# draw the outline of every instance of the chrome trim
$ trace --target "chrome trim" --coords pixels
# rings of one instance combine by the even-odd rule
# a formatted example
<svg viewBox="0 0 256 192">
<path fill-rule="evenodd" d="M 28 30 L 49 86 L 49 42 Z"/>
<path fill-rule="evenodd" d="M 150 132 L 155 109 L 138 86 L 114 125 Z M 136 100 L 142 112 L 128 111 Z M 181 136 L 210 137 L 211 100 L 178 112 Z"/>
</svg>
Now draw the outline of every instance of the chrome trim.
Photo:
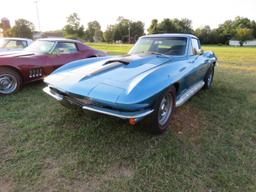
<svg viewBox="0 0 256 192">
<path fill-rule="evenodd" d="M 95 106 L 82 106 L 82 109 L 100 113 L 124 119 L 137 118 L 141 118 L 146 116 L 152 113 L 154 110 L 152 109 L 144 111 L 132 112 L 122 112 L 114 110 L 102 108 Z"/>
<path fill-rule="evenodd" d="M 150 114 L 155 110 L 151 109 L 150 109 L 142 111 L 130 112 L 125 112 L 109 109 L 92 105 L 81 105 L 82 109 L 87 110 L 104 114 L 124 119 L 136 118 L 137 119 L 144 117 Z M 48 86 L 43 89 L 43 91 L 60 102 L 62 103 L 69 102 L 69 101 L 64 98 L 65 97 L 57 93 L 51 91 L 50 87 Z"/>
<path fill-rule="evenodd" d="M 182 105 L 188 100 L 203 87 L 205 83 L 204 81 L 199 81 L 199 82 L 195 84 L 190 88 L 182 95 L 181 96 L 176 102 L 176 107 L 178 107 Z"/>
<path fill-rule="evenodd" d="M 51 92 L 50 87 L 45 87 L 43 90 L 43 91 L 54 98 L 59 101 L 61 101 L 65 98 L 63 96 L 56 93 Z"/>
</svg>

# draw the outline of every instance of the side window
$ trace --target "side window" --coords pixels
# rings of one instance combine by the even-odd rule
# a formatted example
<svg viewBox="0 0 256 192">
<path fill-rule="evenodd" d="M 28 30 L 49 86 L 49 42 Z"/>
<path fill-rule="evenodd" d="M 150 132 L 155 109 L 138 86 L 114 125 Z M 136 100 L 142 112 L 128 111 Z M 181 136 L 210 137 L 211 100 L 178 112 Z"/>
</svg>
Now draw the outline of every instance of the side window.
<svg viewBox="0 0 256 192">
<path fill-rule="evenodd" d="M 23 48 L 27 47 L 28 45 L 27 41 L 22 41 L 22 44 Z"/>
<path fill-rule="evenodd" d="M 11 40 L 6 44 L 6 48 L 10 49 L 17 48 L 25 48 L 26 46 L 25 41 L 17 40 Z"/>
<path fill-rule="evenodd" d="M 77 52 L 77 48 L 75 43 L 65 42 L 58 42 L 57 46 L 55 48 L 54 52 L 61 54 L 69 54 Z"/>
<path fill-rule="evenodd" d="M 200 44 L 198 40 L 193 38 L 191 40 L 191 44 L 190 55 L 196 55 L 199 53 L 201 46 L 200 48 Z"/>
</svg>

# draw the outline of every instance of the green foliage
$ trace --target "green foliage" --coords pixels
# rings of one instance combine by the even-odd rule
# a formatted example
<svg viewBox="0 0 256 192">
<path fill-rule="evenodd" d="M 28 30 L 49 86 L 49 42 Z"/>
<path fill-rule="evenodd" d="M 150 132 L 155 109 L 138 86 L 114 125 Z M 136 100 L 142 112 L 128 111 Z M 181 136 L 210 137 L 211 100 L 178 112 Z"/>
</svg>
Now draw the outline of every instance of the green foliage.
<svg viewBox="0 0 256 192">
<path fill-rule="evenodd" d="M 11 30 L 6 31 L 6 32 L 5 36 L 9 36 L 25 38 L 32 38 L 33 36 L 33 32 L 35 28 L 33 24 L 32 22 L 31 24 L 31 22 L 24 19 L 19 19 L 15 21 L 15 25 L 11 28 Z"/>
<path fill-rule="evenodd" d="M 105 30 L 104 37 L 106 42 L 110 42 L 121 41 L 125 43 L 130 42 L 135 42 L 140 36 L 144 35 L 144 23 L 143 23 L 140 21 L 134 22 L 129 20 L 122 17 L 119 17 L 117 21 L 117 24 L 108 26 L 106 32 Z M 130 36 L 130 40 L 129 38 Z"/>
<path fill-rule="evenodd" d="M 219 35 L 216 29 L 211 30 L 210 26 L 205 26 L 201 28 L 197 28 L 194 32 L 194 33 L 200 40 L 202 45 L 203 44 L 218 44 L 220 40 L 219 37 Z"/>
<path fill-rule="evenodd" d="M 149 34 L 164 33 L 191 33 L 193 32 L 191 20 L 184 18 L 180 20 L 176 18 L 174 19 L 164 18 L 159 24 L 157 19 L 152 20 L 150 27 L 148 28 L 148 32 Z"/>
<path fill-rule="evenodd" d="M 106 30 L 103 34 L 104 38 L 104 41 L 111 43 L 115 42 L 114 41 L 115 27 L 115 25 L 108 25 Z"/>
<path fill-rule="evenodd" d="M 252 21 L 247 18 L 239 17 L 237 17 L 233 20 L 227 20 L 222 25 L 221 23 L 217 29 L 214 29 L 205 33 L 205 28 L 200 28 L 195 30 L 195 35 L 201 34 L 201 41 L 206 44 L 215 44 L 217 43 L 228 44 L 229 40 L 232 39 L 236 39 L 237 35 L 237 31 L 241 29 L 250 29 L 251 36 L 247 34 L 248 40 L 252 38 L 256 38 L 256 25 L 255 21 Z"/>
<path fill-rule="evenodd" d="M 252 32 L 252 30 L 247 28 L 238 28 L 237 27 L 235 36 L 236 40 L 239 40 L 241 46 L 243 46 L 243 45 L 245 41 L 253 39 Z"/>
<path fill-rule="evenodd" d="M 147 31 L 148 31 L 149 34 L 154 34 L 158 33 L 158 20 L 157 19 L 153 19 L 151 22 L 151 24 Z"/>
<path fill-rule="evenodd" d="M 67 17 L 67 24 L 66 24 L 63 29 L 65 38 L 80 39 L 78 38 L 83 39 L 84 37 L 84 26 L 80 24 L 80 19 L 77 13 L 74 13 Z"/>
<path fill-rule="evenodd" d="M 91 21 L 93 22 L 89 22 L 88 25 L 87 30 L 85 32 L 85 39 L 86 41 L 95 42 L 102 42 L 103 40 L 103 33 L 101 29 L 101 27 L 98 21 Z"/>
</svg>

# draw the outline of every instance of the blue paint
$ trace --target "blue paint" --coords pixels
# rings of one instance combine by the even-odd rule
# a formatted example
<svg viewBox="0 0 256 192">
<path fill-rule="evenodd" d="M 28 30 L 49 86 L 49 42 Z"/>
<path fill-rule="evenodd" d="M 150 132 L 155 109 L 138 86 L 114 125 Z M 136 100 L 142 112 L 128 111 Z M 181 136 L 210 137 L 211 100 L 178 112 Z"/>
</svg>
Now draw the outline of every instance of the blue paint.
<svg viewBox="0 0 256 192">
<path fill-rule="evenodd" d="M 191 39 L 198 39 L 194 36 L 185 34 L 163 34 L 161 35 L 156 35 L 144 36 L 140 38 L 166 38 L 181 37 L 186 38 L 186 47 L 184 55 L 168 55 L 140 53 L 123 56 L 111 56 L 81 60 L 69 63 L 58 69 L 44 79 L 49 86 L 60 90 L 68 94 L 76 95 L 82 98 L 88 98 L 104 106 L 110 107 L 116 110 L 125 111 L 139 111 L 153 108 L 153 104 L 160 94 L 174 84 L 177 88 L 177 99 L 188 89 L 197 82 L 203 80 L 209 68 L 215 64 L 217 59 L 213 52 L 206 52 L 202 54 L 191 55 L 192 46 Z M 116 63 L 116 62 L 105 64 L 112 60 L 122 60 L 129 61 L 129 64 Z"/>
</svg>

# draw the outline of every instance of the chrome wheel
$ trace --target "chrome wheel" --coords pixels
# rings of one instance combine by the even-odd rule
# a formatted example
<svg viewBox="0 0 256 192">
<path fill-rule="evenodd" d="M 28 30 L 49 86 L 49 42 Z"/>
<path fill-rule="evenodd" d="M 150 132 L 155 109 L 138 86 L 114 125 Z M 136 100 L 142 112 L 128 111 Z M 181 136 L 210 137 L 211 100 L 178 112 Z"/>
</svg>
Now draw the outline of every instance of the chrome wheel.
<svg viewBox="0 0 256 192">
<path fill-rule="evenodd" d="M 12 93 L 16 90 L 17 86 L 18 82 L 17 84 L 17 80 L 14 75 L 8 74 L 1 74 L 0 77 L 0 93 L 4 94 L 8 94 Z"/>
<path fill-rule="evenodd" d="M 158 113 L 158 122 L 161 126 L 165 125 L 168 121 L 171 113 L 172 111 L 173 105 L 173 101 L 171 93 L 168 93 L 167 95 L 163 97 L 162 101 L 161 101 Z"/>
</svg>

